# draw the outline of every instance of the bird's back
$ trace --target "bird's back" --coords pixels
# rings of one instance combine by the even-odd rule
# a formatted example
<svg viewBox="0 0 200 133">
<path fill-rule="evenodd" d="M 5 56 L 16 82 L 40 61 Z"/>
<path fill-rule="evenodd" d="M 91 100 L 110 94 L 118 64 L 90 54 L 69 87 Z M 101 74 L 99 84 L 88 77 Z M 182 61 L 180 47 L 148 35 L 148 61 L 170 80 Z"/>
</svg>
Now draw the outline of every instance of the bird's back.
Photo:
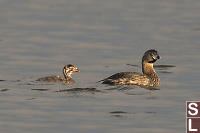
<svg viewBox="0 0 200 133">
<path fill-rule="evenodd" d="M 101 81 L 104 81 L 101 83 L 105 84 L 118 85 L 122 84 L 120 85 L 134 85 L 147 86 L 150 82 L 150 81 L 149 77 L 143 74 L 138 73 L 134 72 L 119 72 L 121 73 L 117 73 Z"/>
<path fill-rule="evenodd" d="M 36 80 L 38 81 L 51 82 L 61 82 L 65 80 L 65 79 L 59 76 L 56 76 L 54 75 L 52 76 L 43 77 Z"/>
</svg>

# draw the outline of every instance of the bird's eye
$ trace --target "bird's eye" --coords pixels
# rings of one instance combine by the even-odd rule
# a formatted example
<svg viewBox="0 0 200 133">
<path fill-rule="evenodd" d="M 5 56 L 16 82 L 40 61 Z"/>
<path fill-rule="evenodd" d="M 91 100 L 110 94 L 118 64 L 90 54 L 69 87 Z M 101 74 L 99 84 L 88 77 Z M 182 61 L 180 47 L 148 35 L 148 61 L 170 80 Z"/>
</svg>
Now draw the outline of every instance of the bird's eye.
<svg viewBox="0 0 200 133">
<path fill-rule="evenodd" d="M 151 54 L 151 57 L 155 60 L 156 60 L 156 56 L 153 54 Z"/>
<path fill-rule="evenodd" d="M 149 55 L 152 57 L 154 57 L 154 54 L 152 53 Z"/>
</svg>

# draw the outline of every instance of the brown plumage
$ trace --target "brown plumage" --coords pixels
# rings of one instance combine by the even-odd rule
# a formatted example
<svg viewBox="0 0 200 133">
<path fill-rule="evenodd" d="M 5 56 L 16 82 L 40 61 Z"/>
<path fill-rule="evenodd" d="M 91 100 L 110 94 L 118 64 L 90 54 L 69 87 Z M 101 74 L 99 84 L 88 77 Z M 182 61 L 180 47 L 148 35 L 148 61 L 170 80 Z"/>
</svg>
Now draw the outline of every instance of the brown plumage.
<svg viewBox="0 0 200 133">
<path fill-rule="evenodd" d="M 143 74 L 138 73 L 134 72 L 123 72 L 117 73 L 105 79 L 101 80 L 103 84 L 118 85 L 134 85 L 150 87 L 155 87 L 160 85 L 160 80 L 153 67 L 153 63 L 155 63 L 157 59 L 160 59 L 160 57 L 157 51 L 153 49 L 146 51 L 143 56 L 142 61 L 142 68 Z"/>
<path fill-rule="evenodd" d="M 66 65 L 65 65 L 63 69 L 63 72 L 64 78 L 59 76 L 50 76 L 44 77 L 37 79 L 37 81 L 50 82 L 61 82 L 69 84 L 70 82 L 70 84 L 76 82 L 72 79 L 71 74 L 75 72 L 79 72 L 79 70 L 74 66 L 70 64 Z"/>
</svg>

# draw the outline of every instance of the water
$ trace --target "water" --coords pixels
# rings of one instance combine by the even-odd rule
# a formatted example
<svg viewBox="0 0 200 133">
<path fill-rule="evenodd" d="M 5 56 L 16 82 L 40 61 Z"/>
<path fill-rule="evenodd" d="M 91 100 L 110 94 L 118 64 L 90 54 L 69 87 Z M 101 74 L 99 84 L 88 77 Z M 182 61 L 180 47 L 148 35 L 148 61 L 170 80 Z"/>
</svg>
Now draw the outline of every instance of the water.
<svg viewBox="0 0 200 133">
<path fill-rule="evenodd" d="M 140 133 L 180 133 L 185 132 L 185 100 L 199 100 L 199 81 L 200 77 L 199 66 L 199 53 L 200 47 L 199 43 L 200 27 L 199 23 L 200 19 L 199 12 L 200 1 L 174 0 L 163 1 L 155 0 L 83 0 L 17 0 L 0 0 L 0 94 L 0 126 L 1 132 L 8 133 L 34 133 L 38 132 L 47 133 L 100 133 L 104 132 L 115 133 L 131 133 L 135 132 Z M 161 80 L 161 85 L 158 90 L 150 90 L 134 86 L 119 86 L 111 87 L 97 83 L 95 82 L 109 76 L 114 73 L 122 71 L 132 71 L 141 72 L 141 57 L 146 50 L 151 48 L 157 49 L 162 57 L 156 64 L 162 66 L 155 68 Z M 80 68 L 81 73 L 75 73 L 73 76 L 77 84 L 74 86 L 68 87 L 61 84 L 35 82 L 36 79 L 44 76 L 57 74 L 62 76 L 62 69 L 64 65 L 70 63 L 75 65 Z"/>
</svg>

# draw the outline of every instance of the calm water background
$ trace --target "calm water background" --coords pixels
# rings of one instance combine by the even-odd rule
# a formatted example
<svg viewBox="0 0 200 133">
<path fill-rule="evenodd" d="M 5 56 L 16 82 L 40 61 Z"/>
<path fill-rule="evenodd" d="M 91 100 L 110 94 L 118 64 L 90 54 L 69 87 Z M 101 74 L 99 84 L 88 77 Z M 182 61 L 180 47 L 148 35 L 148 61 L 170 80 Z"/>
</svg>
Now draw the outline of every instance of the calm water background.
<svg viewBox="0 0 200 133">
<path fill-rule="evenodd" d="M 200 7 L 200 0 L 169 0 L 165 1 L 157 0 L 58 0 L 0 0 L 0 80 L 6 80 L 0 82 L 0 128 L 3 133 L 85 133 L 156 133 L 181 133 L 185 132 L 185 100 L 200 100 L 199 84 L 200 74 L 199 68 L 200 64 Z M 177 67 L 165 68 L 156 69 L 161 79 L 161 85 L 158 90 L 153 91 L 138 87 L 132 86 L 121 86 L 113 87 L 102 85 L 95 82 L 114 73 L 122 71 L 132 71 L 141 72 L 141 68 L 131 66 L 126 64 L 140 65 L 141 57 L 146 50 L 151 48 L 157 49 L 163 58 L 155 64 L 173 65 Z M 37 78 L 53 74 L 62 75 L 62 69 L 64 65 L 69 63 L 78 66 L 81 72 L 73 75 L 77 83 L 75 86 L 69 87 L 59 84 L 34 82 Z M 76 87 L 81 88 L 91 87 L 97 90 L 59 91 L 74 88 Z"/>
</svg>

